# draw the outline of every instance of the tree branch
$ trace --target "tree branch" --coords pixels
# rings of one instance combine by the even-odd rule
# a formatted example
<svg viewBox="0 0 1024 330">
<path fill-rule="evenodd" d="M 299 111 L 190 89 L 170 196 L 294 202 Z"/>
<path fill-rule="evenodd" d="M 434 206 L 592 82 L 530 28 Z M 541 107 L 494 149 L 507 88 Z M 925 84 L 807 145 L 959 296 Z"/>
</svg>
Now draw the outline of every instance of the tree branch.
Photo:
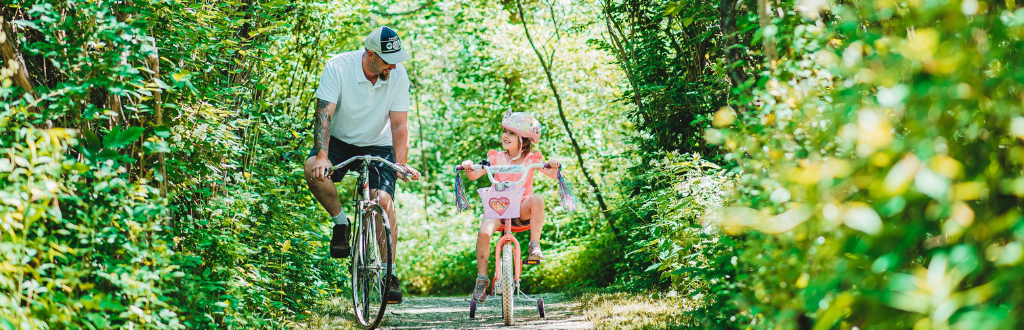
<svg viewBox="0 0 1024 330">
<path fill-rule="evenodd" d="M 609 37 L 611 41 L 610 43 L 613 47 L 613 51 L 622 68 L 633 91 L 634 102 L 638 110 L 642 110 L 644 108 L 639 94 L 639 90 L 632 69 L 629 65 L 628 58 L 619 36 L 623 33 L 615 27 L 617 26 L 611 17 L 611 4 L 610 0 L 607 0 L 604 9 L 607 28 Z"/>
<path fill-rule="evenodd" d="M 388 17 L 399 16 L 403 16 L 411 14 L 417 12 L 426 8 L 434 4 L 435 0 L 430 0 L 419 7 L 408 11 L 397 13 L 388 13 L 382 10 L 375 10 L 370 12 L 383 16 Z"/>
<path fill-rule="evenodd" d="M 762 30 L 771 24 L 771 8 L 768 2 L 770 0 L 757 0 L 759 20 L 759 23 Z M 762 38 L 765 57 L 770 64 L 777 60 L 776 44 L 773 36 L 763 35 Z"/>
<path fill-rule="evenodd" d="M 615 226 L 614 219 L 610 217 L 600 189 L 597 183 L 591 176 L 586 168 L 581 149 L 566 118 L 562 102 L 551 73 L 551 63 L 545 61 L 543 54 L 539 51 L 533 41 L 528 29 L 528 25 L 525 19 L 524 11 L 519 0 L 515 1 L 524 27 L 524 31 L 530 44 L 543 68 L 551 90 L 555 98 L 559 116 L 573 147 L 582 172 L 587 181 L 593 189 L 599 205 L 602 214 L 607 220 L 616 237 L 620 234 L 619 230 Z M 553 12 L 552 13 L 552 19 L 556 19 Z"/>
</svg>

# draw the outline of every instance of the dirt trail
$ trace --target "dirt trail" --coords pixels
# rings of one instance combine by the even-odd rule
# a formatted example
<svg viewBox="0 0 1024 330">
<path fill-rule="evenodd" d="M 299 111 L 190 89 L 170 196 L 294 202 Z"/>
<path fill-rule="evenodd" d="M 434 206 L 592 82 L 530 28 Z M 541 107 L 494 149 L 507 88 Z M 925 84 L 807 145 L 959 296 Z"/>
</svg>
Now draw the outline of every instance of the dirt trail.
<svg viewBox="0 0 1024 330">
<path fill-rule="evenodd" d="M 501 296 L 490 296 L 487 302 L 478 308 L 475 319 L 469 319 L 469 304 L 468 295 L 464 297 L 406 297 L 402 304 L 389 306 L 380 329 L 550 329 L 594 329 L 593 324 L 582 315 L 573 313 L 578 304 L 557 293 L 530 295 L 534 298 L 543 297 L 546 309 L 546 318 L 539 318 L 535 302 L 517 298 L 515 310 L 516 325 L 512 326 L 504 326 L 501 314 Z M 333 301 L 333 312 L 320 314 L 293 325 L 292 329 L 356 329 L 350 310 L 351 305 L 341 299 Z"/>
<path fill-rule="evenodd" d="M 594 327 L 584 317 L 573 313 L 574 305 L 560 294 L 543 294 L 530 296 L 534 298 L 543 297 L 546 309 L 546 318 L 539 317 L 535 302 L 517 298 L 515 309 L 516 324 L 512 326 L 505 326 L 502 321 L 500 296 L 489 297 L 486 303 L 479 306 L 474 319 L 469 319 L 469 297 L 433 297 L 411 298 L 396 306 L 389 306 L 389 310 L 382 324 L 382 329 L 582 329 L 590 329 Z"/>
</svg>

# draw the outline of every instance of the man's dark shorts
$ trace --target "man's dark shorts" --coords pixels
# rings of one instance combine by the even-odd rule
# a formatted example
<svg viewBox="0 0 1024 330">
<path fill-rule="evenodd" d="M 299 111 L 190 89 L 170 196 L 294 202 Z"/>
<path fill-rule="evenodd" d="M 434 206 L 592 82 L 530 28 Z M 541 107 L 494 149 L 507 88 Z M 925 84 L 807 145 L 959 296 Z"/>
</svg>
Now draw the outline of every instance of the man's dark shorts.
<svg viewBox="0 0 1024 330">
<path fill-rule="evenodd" d="M 329 143 L 328 158 L 333 165 L 340 163 L 354 156 L 371 155 L 386 159 L 394 163 L 395 159 L 392 146 L 365 146 L 361 147 L 352 145 L 344 142 L 332 136 Z M 379 162 L 371 162 L 369 169 L 369 188 L 383 190 L 393 197 L 395 190 L 396 171 L 390 167 Z M 349 170 L 358 171 L 360 162 L 353 162 L 340 169 L 334 171 L 330 178 L 335 183 L 340 182 Z M 312 148 L 308 157 L 312 157 L 316 156 L 315 152 Z"/>
</svg>

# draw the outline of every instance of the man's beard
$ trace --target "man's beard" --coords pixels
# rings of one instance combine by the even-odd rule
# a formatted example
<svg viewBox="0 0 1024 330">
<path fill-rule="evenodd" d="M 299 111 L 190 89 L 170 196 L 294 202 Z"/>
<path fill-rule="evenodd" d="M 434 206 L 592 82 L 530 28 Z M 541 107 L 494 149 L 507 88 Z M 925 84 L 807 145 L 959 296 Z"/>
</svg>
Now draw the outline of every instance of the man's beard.
<svg viewBox="0 0 1024 330">
<path fill-rule="evenodd" d="M 385 81 L 386 81 L 389 79 L 390 71 L 385 67 L 381 67 L 381 69 L 379 73 L 377 74 L 379 78 Z"/>
</svg>

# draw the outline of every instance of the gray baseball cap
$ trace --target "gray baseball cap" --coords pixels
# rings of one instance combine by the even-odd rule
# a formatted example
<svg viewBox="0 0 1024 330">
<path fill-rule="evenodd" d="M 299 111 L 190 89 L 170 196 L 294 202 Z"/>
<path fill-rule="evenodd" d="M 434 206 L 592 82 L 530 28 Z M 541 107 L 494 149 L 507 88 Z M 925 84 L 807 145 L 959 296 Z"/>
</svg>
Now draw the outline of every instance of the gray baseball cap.
<svg viewBox="0 0 1024 330">
<path fill-rule="evenodd" d="M 383 60 L 389 64 L 396 64 L 407 60 L 412 57 L 403 49 L 401 40 L 395 30 L 385 26 L 380 26 L 364 38 L 365 48 L 378 54 Z"/>
</svg>

